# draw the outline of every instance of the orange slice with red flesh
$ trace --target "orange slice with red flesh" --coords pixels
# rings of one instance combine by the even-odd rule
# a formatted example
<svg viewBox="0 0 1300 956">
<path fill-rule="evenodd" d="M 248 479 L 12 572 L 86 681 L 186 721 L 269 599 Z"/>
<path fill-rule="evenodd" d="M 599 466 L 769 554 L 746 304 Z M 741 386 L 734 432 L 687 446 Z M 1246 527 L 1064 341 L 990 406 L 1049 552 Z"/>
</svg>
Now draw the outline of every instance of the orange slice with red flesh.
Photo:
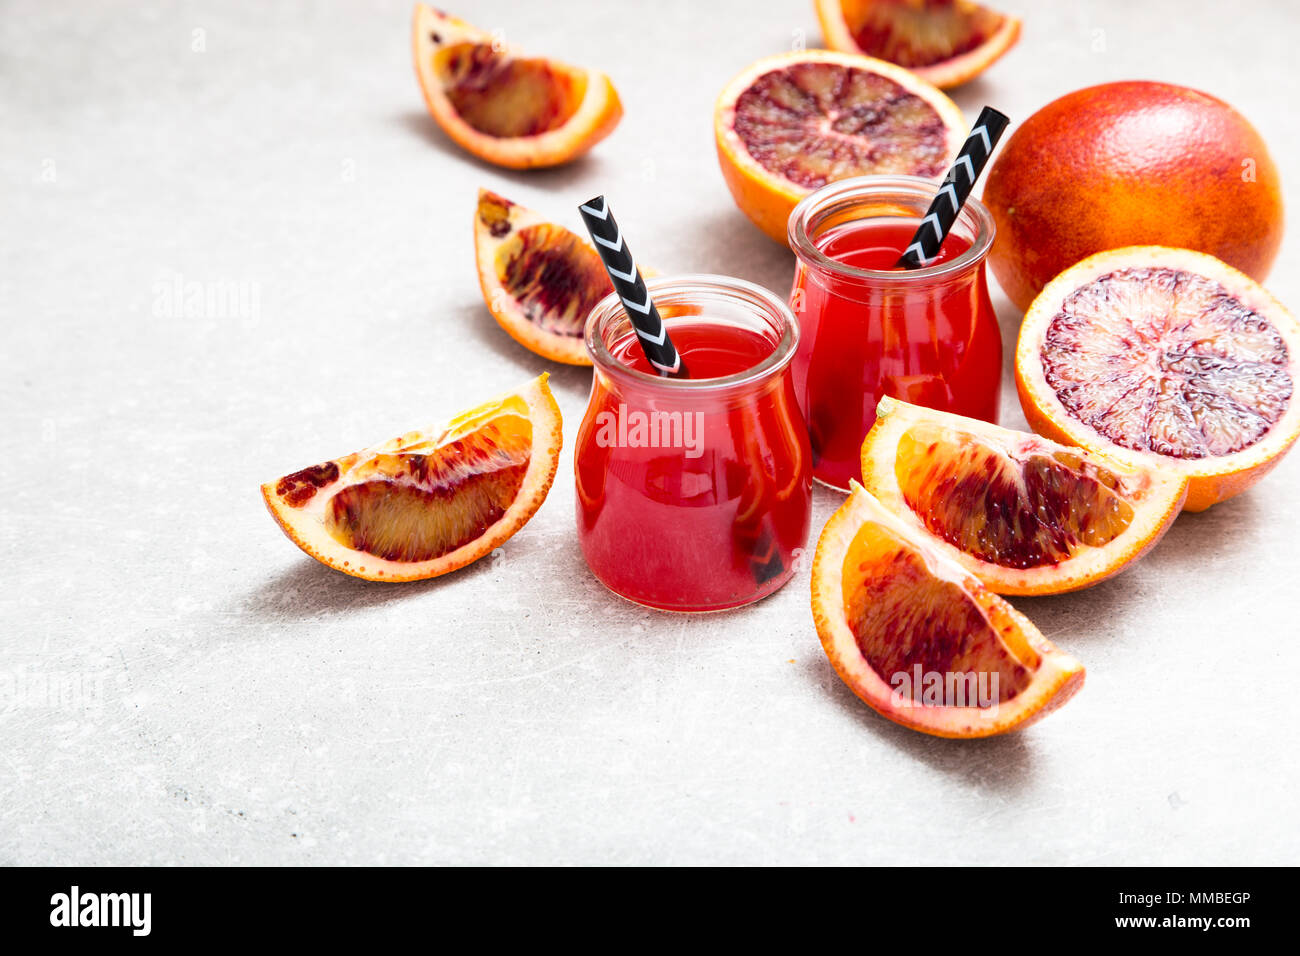
<svg viewBox="0 0 1300 956">
<path fill-rule="evenodd" d="M 445 427 L 413 431 L 367 449 L 303 469 L 261 486 L 266 505 L 287 536 L 312 558 L 349 575 L 373 581 L 410 581 L 432 578 L 462 567 L 493 551 L 525 525 L 545 499 L 554 478 L 562 442 L 560 411 L 543 375 L 521 388 L 496 398 L 453 418 Z"/>
<path fill-rule="evenodd" d="M 785 244 L 788 217 L 799 200 L 822 185 L 848 177 L 872 174 L 907 174 L 941 180 L 969 132 L 961 111 L 943 92 L 907 70 L 879 59 L 824 50 L 807 50 L 774 55 L 752 64 L 725 87 L 715 105 L 715 140 L 723 176 L 739 208 L 769 236 Z"/>
<path fill-rule="evenodd" d="M 816 10 L 827 46 L 834 50 L 877 57 L 904 67 L 940 88 L 954 87 L 979 75 L 1018 41 L 1021 21 L 966 0 L 815 0 Z"/>
<path fill-rule="evenodd" d="M 885 506 L 916 532 L 929 536 L 933 548 L 961 565 L 993 591 L 1004 594 L 1037 595 L 1060 593 L 1091 586 L 1129 566 L 1155 544 L 1177 518 L 1187 493 L 1188 479 L 1148 466 L 1111 459 L 1086 450 L 976 420 L 885 398 L 880 402 L 875 423 L 862 445 L 863 485 Z"/>
<path fill-rule="evenodd" d="M 931 538 L 889 511 L 854 481 L 850 496 L 825 526 L 816 550 L 812 575 L 812 607 L 817 631 L 834 670 L 860 699 L 890 721 L 936 736 L 960 738 L 984 737 L 1021 729 L 1061 706 L 1083 686 L 1084 666 L 1048 642 L 1031 622 L 935 547 Z"/>
<path fill-rule="evenodd" d="M 591 308 L 614 288 L 594 247 L 577 234 L 491 191 L 480 189 L 474 222 L 475 252 L 480 285 L 484 299 L 493 317 L 512 338 L 533 352 L 550 360 L 577 365 L 592 365 L 584 345 L 584 326 Z M 642 269 L 643 275 L 654 275 L 653 270 Z"/>
<path fill-rule="evenodd" d="M 1022 322 L 1016 356 L 1016 379 L 1022 407 L 1032 428 L 1045 436 L 1190 480 L 1185 510 L 1200 511 L 1247 489 L 1274 467 L 1300 436 L 1300 404 L 1293 393 L 1300 374 L 1300 325 L 1277 300 L 1247 276 L 1211 256 L 1183 249 L 1143 246 L 1099 252 L 1064 271 L 1039 293 Z"/>
<path fill-rule="evenodd" d="M 581 155 L 614 130 L 622 115 L 621 102 L 609 78 L 603 73 L 542 58 L 529 58 L 488 32 L 418 3 L 413 17 L 413 49 L 416 72 L 428 110 L 435 121 L 455 142 L 477 157 L 507 168 L 553 167 Z"/>
</svg>

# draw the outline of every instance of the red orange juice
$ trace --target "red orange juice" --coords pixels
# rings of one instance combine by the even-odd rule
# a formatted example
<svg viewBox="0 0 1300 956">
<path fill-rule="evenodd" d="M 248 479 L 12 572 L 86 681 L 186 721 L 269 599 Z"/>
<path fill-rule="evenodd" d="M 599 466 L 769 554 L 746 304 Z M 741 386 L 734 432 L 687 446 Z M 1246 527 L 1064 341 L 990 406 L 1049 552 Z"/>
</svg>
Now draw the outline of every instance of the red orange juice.
<svg viewBox="0 0 1300 956">
<path fill-rule="evenodd" d="M 575 444 L 576 507 L 579 541 L 590 568 L 607 587 L 630 600 L 656 608 L 699 611 L 741 606 L 774 592 L 794 574 L 797 551 L 806 545 L 810 516 L 810 456 L 788 368 L 798 334 L 783 303 L 756 287 L 712 277 L 692 277 L 688 280 L 653 280 L 648 284 L 689 375 L 688 380 L 656 376 L 616 304 L 593 312 L 586 336 L 596 369 L 590 402 Z M 738 322 L 734 301 L 727 309 L 709 297 L 734 296 L 738 285 L 753 298 L 747 322 Z M 683 303 L 698 311 L 681 314 Z M 700 289 L 708 278 L 717 287 Z"/>
<path fill-rule="evenodd" d="M 992 221 L 981 205 L 970 199 L 935 259 L 923 269 L 901 270 L 895 265 L 910 243 L 936 186 L 910 177 L 865 177 L 836 183 L 807 198 L 791 217 L 791 243 L 799 257 L 790 303 L 801 325 L 801 341 L 792 367 L 797 395 L 809 429 L 815 478 L 844 489 L 851 478 L 860 478 L 860 445 L 875 419 L 875 407 L 883 396 L 996 422 L 1001 374 L 1001 340 L 982 265 L 992 240 Z"/>
</svg>

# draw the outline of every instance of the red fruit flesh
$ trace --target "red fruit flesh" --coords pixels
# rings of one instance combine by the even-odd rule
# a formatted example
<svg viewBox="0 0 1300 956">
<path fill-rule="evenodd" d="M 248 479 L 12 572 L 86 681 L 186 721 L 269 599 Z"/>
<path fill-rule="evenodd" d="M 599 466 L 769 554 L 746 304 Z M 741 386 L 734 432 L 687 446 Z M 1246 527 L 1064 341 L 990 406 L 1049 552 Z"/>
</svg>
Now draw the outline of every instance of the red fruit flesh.
<svg viewBox="0 0 1300 956">
<path fill-rule="evenodd" d="M 855 43 L 864 53 L 910 68 L 929 66 L 973 51 L 989 40 L 1001 26 L 1004 18 L 994 11 L 978 7 L 963 9 L 952 3 L 930 2 L 923 5 L 874 1 L 861 7 L 861 23 L 849 24 Z"/>
<path fill-rule="evenodd" d="M 438 63 L 447 98 L 464 121 L 480 133 L 503 138 L 534 136 L 560 127 L 571 118 L 581 104 L 587 83 L 582 73 L 557 70 L 554 64 L 542 59 L 517 59 L 493 49 L 492 44 L 462 43 L 444 50 Z"/>
<path fill-rule="evenodd" d="M 1247 307 L 1214 280 L 1169 268 L 1130 268 L 1103 275 L 1068 296 L 1046 330 L 1041 363 L 1048 383 L 1071 416 L 1122 447 L 1186 460 L 1228 455 L 1254 445 L 1284 415 L 1294 390 L 1286 342 L 1268 319 Z"/>
<path fill-rule="evenodd" d="M 763 167 L 809 189 L 849 176 L 879 173 L 906 173 L 933 178 L 944 170 L 948 157 L 948 127 L 930 104 L 885 76 L 832 63 L 801 63 L 760 76 L 736 101 L 734 129 L 750 154 Z"/>
<path fill-rule="evenodd" d="M 1110 471 L 1067 452 L 1032 452 L 1016 457 L 975 444 L 963 448 L 941 428 L 917 424 L 899 440 L 895 466 L 899 487 L 907 504 L 930 532 L 968 554 L 1001 567 L 1024 569 L 1050 566 L 1069 559 L 1087 548 L 1101 547 L 1123 533 L 1133 521 L 1133 507 L 1116 492 L 1121 480 Z"/>
<path fill-rule="evenodd" d="M 441 557 L 476 539 L 503 516 L 518 495 L 531 459 L 532 427 L 522 419 L 508 420 L 508 432 L 497 421 L 430 454 L 382 455 L 375 462 L 377 478 L 345 487 L 331 500 L 325 514 L 326 528 L 334 539 L 347 547 L 391 561 L 419 562 Z"/>
<path fill-rule="evenodd" d="M 922 673 L 985 673 L 996 676 L 1000 704 L 1014 698 L 1033 679 L 1030 670 L 1009 652 L 981 609 L 959 585 L 933 576 L 916 550 L 877 524 L 862 526 L 851 545 L 844 567 L 843 587 L 845 615 L 862 654 L 874 671 L 888 681 L 895 674 L 911 674 L 918 664 Z"/>
<path fill-rule="evenodd" d="M 582 336 L 587 316 L 596 303 L 613 289 L 599 258 L 572 233 L 559 225 L 542 224 L 524 228 L 503 246 L 497 258 L 497 274 L 502 286 L 518 303 L 524 316 L 544 331 L 578 337 Z"/>
</svg>

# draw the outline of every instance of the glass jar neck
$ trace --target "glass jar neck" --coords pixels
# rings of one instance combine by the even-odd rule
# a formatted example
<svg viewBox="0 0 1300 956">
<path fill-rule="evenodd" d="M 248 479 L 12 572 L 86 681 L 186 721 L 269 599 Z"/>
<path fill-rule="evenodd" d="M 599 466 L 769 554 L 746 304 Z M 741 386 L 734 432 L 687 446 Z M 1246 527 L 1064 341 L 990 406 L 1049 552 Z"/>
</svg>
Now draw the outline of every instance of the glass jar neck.
<svg viewBox="0 0 1300 956">
<path fill-rule="evenodd" d="M 777 384 L 794 356 L 800 332 L 788 305 L 767 290 L 743 280 L 714 275 L 687 275 L 652 278 L 645 283 L 662 318 L 671 325 L 691 316 L 698 316 L 702 322 L 732 325 L 757 334 L 771 345 L 771 351 L 754 365 L 725 376 L 712 378 L 669 378 L 634 369 L 616 355 L 636 333 L 617 294 L 609 295 L 594 306 L 586 322 L 585 343 L 593 363 L 597 382 L 610 391 L 646 402 L 691 404 L 741 404 Z M 630 348 L 639 348 L 639 343 L 632 342 Z"/>
<path fill-rule="evenodd" d="M 982 275 L 981 267 L 993 243 L 995 228 L 991 213 L 977 200 L 968 197 L 949 232 L 969 245 L 952 259 L 911 270 L 862 268 L 840 261 L 823 251 L 822 244 L 830 230 L 856 222 L 883 220 L 918 225 L 936 196 L 936 182 L 912 176 L 866 176 L 834 182 L 805 197 L 792 212 L 788 226 L 788 241 L 797 257 L 800 271 L 828 287 L 905 292 L 916 289 L 947 290 L 971 283 Z"/>
</svg>

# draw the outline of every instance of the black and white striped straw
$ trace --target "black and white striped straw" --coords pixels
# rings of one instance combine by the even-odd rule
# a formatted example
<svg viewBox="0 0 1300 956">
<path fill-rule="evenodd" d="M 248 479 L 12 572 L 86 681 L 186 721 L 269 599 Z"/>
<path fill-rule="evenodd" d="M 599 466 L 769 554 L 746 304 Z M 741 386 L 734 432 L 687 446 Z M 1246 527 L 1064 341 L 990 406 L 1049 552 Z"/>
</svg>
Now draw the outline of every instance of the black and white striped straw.
<svg viewBox="0 0 1300 956">
<path fill-rule="evenodd" d="M 622 302 L 648 361 L 664 376 L 684 377 L 688 374 L 659 314 L 604 196 L 598 196 L 579 206 L 579 211 L 614 287 Z"/>
<path fill-rule="evenodd" d="M 938 254 L 942 244 L 1009 122 L 1009 117 L 986 105 L 980 113 L 975 126 L 948 172 L 938 193 L 930 205 L 910 244 L 896 265 L 900 268 L 911 269 L 928 266 Z"/>
</svg>

